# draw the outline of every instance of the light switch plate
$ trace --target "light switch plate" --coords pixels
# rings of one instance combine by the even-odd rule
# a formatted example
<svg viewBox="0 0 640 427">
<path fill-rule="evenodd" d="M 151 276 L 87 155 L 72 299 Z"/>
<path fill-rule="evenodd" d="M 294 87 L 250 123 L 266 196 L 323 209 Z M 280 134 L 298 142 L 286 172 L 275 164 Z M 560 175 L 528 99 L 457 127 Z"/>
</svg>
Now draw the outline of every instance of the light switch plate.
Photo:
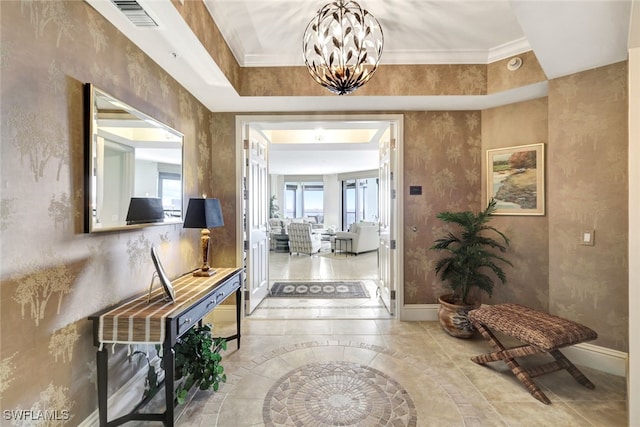
<svg viewBox="0 0 640 427">
<path fill-rule="evenodd" d="M 582 232 L 581 241 L 581 245 L 593 246 L 594 245 L 595 235 L 595 230 L 587 230 Z"/>
</svg>

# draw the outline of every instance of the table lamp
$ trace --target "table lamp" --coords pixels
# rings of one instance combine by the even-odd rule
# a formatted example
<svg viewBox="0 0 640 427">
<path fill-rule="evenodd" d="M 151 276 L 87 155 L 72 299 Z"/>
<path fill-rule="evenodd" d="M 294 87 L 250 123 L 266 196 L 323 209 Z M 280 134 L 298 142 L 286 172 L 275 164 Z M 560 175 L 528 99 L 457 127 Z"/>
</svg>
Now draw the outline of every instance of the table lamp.
<svg viewBox="0 0 640 427">
<path fill-rule="evenodd" d="M 219 199 L 211 198 L 193 198 L 189 200 L 184 222 L 183 228 L 201 228 L 202 267 L 193 273 L 194 276 L 202 276 L 206 277 L 211 276 L 216 273 L 208 264 L 208 254 L 210 235 L 210 228 L 220 227 L 224 225 Z"/>
</svg>

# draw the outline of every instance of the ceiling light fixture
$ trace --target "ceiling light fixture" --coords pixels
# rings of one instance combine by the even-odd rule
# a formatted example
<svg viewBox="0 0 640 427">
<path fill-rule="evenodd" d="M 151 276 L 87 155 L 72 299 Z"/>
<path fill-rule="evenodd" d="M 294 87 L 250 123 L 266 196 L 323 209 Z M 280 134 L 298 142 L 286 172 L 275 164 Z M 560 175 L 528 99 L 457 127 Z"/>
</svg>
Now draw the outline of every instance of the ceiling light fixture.
<svg viewBox="0 0 640 427">
<path fill-rule="evenodd" d="M 337 0 L 326 4 L 308 24 L 303 37 L 303 56 L 309 71 L 317 83 L 334 93 L 342 95 L 351 93 L 369 81 L 376 70 L 383 50 L 384 38 L 381 26 L 375 17 L 356 2 L 349 0 Z"/>
</svg>

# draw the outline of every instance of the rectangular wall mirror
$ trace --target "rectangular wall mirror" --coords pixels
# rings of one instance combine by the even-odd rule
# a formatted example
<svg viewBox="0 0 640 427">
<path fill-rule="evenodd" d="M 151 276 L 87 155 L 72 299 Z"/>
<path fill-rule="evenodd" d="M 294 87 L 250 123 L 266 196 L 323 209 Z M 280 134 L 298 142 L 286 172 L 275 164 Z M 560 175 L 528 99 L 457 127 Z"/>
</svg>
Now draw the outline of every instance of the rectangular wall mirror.
<svg viewBox="0 0 640 427">
<path fill-rule="evenodd" d="M 87 207 L 84 226 L 85 232 L 95 232 L 134 229 L 148 226 L 181 223 L 183 219 L 183 134 L 148 116 L 90 84 L 85 84 L 85 123 L 86 141 L 85 164 L 85 203 Z"/>
</svg>

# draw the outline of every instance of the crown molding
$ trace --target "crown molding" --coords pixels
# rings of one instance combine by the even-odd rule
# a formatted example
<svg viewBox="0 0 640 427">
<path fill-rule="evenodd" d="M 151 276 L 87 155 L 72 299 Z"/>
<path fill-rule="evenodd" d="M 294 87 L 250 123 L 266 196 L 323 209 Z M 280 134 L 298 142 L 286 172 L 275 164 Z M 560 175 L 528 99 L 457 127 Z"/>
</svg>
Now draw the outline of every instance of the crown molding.
<svg viewBox="0 0 640 427">
<path fill-rule="evenodd" d="M 384 51 L 379 64 L 419 64 L 423 65 L 434 64 L 438 65 L 455 64 L 487 64 L 532 50 L 527 38 L 521 38 L 487 50 L 409 50 Z M 242 58 L 237 62 L 243 67 L 267 67 L 290 66 L 304 66 L 302 53 L 294 55 L 283 55 L 243 54 L 240 46 L 240 41 L 227 41 L 236 58 Z"/>
</svg>

